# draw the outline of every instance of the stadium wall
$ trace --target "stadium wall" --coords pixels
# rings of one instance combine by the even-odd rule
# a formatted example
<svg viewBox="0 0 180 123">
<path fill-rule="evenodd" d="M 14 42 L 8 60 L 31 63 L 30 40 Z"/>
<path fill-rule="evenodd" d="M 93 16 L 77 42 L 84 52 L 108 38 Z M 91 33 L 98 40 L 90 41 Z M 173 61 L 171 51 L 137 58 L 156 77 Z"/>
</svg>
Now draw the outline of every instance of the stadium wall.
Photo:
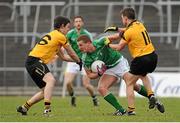
<svg viewBox="0 0 180 123">
<path fill-rule="evenodd" d="M 164 72 L 158 72 L 150 74 L 149 73 L 149 77 L 151 81 L 152 87 L 156 95 L 160 97 L 180 97 L 180 73 Z M 122 84 L 121 84 L 119 92 L 119 96 L 123 97 L 126 96 L 126 88 L 124 83 L 122 79 Z M 139 79 L 137 83 L 141 83 L 142 85 L 142 81 L 140 80 Z M 140 95 L 136 93 L 136 96 L 141 97 Z"/>
</svg>

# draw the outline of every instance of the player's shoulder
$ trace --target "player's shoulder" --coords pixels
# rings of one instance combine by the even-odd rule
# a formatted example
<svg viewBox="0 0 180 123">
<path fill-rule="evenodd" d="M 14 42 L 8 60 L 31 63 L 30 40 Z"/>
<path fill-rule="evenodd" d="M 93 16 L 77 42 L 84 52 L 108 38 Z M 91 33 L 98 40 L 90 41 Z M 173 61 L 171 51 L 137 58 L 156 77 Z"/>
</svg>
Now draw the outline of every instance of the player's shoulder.
<svg viewBox="0 0 180 123">
<path fill-rule="evenodd" d="M 75 29 L 72 29 L 69 31 L 68 32 L 66 35 L 66 36 L 69 40 L 75 32 Z"/>
<path fill-rule="evenodd" d="M 53 30 L 47 34 L 59 35 L 65 35 L 60 32 L 61 31 L 56 30 Z"/>
<path fill-rule="evenodd" d="M 67 34 L 67 35 L 71 35 L 76 31 L 73 27 L 73 29 L 69 30 Z"/>
<path fill-rule="evenodd" d="M 87 29 L 83 28 L 81 29 L 85 32 L 89 32 Z"/>
<path fill-rule="evenodd" d="M 106 40 L 106 37 L 103 37 L 93 40 L 92 44 L 93 43 L 95 45 L 101 45 L 99 46 L 103 45 Z"/>
<path fill-rule="evenodd" d="M 92 34 L 88 31 L 88 30 L 83 28 L 82 31 L 83 29 L 83 33 L 90 35 Z"/>
<path fill-rule="evenodd" d="M 75 32 L 75 31 L 74 27 L 73 29 L 69 30 L 67 34 L 66 35 L 67 37 L 71 37 Z"/>
<path fill-rule="evenodd" d="M 135 26 L 132 25 L 132 26 L 127 27 L 124 32 L 124 36 L 125 34 L 129 34 L 130 32 L 130 34 L 136 32 L 137 31 Z"/>
<path fill-rule="evenodd" d="M 108 38 L 106 36 L 102 36 L 104 37 L 100 37 L 99 39 L 96 40 L 99 41 L 104 41 Z"/>
<path fill-rule="evenodd" d="M 54 36 L 54 40 L 57 40 L 55 39 L 60 40 L 66 40 L 66 36 L 62 33 L 57 30 L 54 30 L 49 33 L 53 38 Z"/>
</svg>

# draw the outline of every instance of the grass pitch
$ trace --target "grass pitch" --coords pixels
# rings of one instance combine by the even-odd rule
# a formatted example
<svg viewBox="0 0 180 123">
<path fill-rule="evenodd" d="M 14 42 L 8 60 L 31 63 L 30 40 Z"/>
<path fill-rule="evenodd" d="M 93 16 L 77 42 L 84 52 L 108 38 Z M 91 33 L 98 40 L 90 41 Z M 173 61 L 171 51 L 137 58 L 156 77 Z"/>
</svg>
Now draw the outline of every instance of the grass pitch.
<svg viewBox="0 0 180 123">
<path fill-rule="evenodd" d="M 99 107 L 95 107 L 93 106 L 91 98 L 88 96 L 81 96 L 77 97 L 77 107 L 71 107 L 70 104 L 70 98 L 68 97 L 64 98 L 58 97 L 53 97 L 52 104 L 52 116 L 50 117 L 45 117 L 42 115 L 43 109 L 43 101 L 33 106 L 29 111 L 27 116 L 22 116 L 16 112 L 16 107 L 24 103 L 28 97 L 10 96 L 0 96 L 0 122 L 180 122 L 180 98 L 161 98 L 161 101 L 164 103 L 165 107 L 165 112 L 164 114 L 160 113 L 156 110 L 149 110 L 148 108 L 147 99 L 143 98 L 136 98 L 136 116 L 112 116 L 112 113 L 116 110 L 108 104 L 102 97 L 98 97 L 98 98 L 100 102 L 100 106 Z M 127 103 L 126 98 L 118 98 L 119 102 L 124 106 L 122 107 L 127 107 Z"/>
</svg>

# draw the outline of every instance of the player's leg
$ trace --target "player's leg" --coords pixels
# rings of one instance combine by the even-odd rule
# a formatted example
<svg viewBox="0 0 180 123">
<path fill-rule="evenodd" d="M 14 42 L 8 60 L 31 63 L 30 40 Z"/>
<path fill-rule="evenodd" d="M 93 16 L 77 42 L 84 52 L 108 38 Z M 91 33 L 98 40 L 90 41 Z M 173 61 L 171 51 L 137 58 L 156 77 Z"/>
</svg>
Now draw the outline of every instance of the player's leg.
<svg viewBox="0 0 180 123">
<path fill-rule="evenodd" d="M 71 97 L 71 105 L 75 107 L 76 105 L 76 99 L 75 92 L 73 88 L 73 81 L 74 81 L 78 71 L 79 71 L 79 67 L 76 63 L 70 62 L 68 62 L 66 68 L 66 70 L 64 76 L 64 82 L 67 88 L 67 90 L 69 94 Z"/>
<path fill-rule="evenodd" d="M 23 115 L 27 115 L 27 112 L 31 106 L 40 101 L 44 98 L 44 91 L 42 90 L 40 91 L 33 96 L 28 100 L 21 106 L 20 105 L 17 109 L 17 112 L 19 112 Z"/>
<path fill-rule="evenodd" d="M 147 75 L 145 76 L 140 76 L 140 78 L 142 81 L 144 86 L 146 87 L 147 93 L 148 98 L 151 98 L 149 97 L 154 96 L 154 92 L 153 92 L 151 84 L 149 79 Z"/>
<path fill-rule="evenodd" d="M 44 89 L 46 85 L 46 84 L 43 80 L 43 78 L 47 75 L 45 74 L 49 73 L 49 69 L 48 68 L 44 63 L 40 62 L 40 59 L 33 57 L 28 57 L 28 58 L 26 62 L 26 68 L 31 77 L 38 87 L 41 88 L 41 91 L 37 93 L 33 96 L 27 101 L 26 102 L 23 106 L 21 106 L 16 110 L 19 112 L 21 111 L 19 110 L 24 108 L 21 108 L 22 107 L 26 108 L 26 109 L 26 113 L 20 112 L 24 115 L 27 114 L 28 109 L 34 104 L 38 102 L 44 98 Z M 25 110 L 22 110 L 24 111 L 25 111 Z"/>
<path fill-rule="evenodd" d="M 94 86 L 90 83 L 90 79 L 88 77 L 85 73 L 84 71 L 82 78 L 83 84 L 83 85 L 88 91 L 90 95 L 92 98 L 93 104 L 94 106 L 98 106 L 99 104 L 98 100 L 96 96 Z M 83 72 L 83 71 L 82 70 L 82 72 Z"/>
<path fill-rule="evenodd" d="M 66 84 L 68 92 L 70 96 L 75 96 L 74 90 L 73 87 L 73 82 L 75 78 L 76 74 L 74 73 L 68 73 L 66 72 L 64 76 L 64 81 Z"/>
<path fill-rule="evenodd" d="M 124 80 L 126 84 L 126 94 L 128 101 L 128 107 L 127 114 L 130 115 L 135 115 L 135 108 L 134 99 L 135 101 L 134 97 L 135 99 L 134 94 L 134 87 L 135 83 L 137 80 L 137 78 L 133 76 L 133 75 L 128 72 L 129 70 L 129 66 L 128 62 L 126 58 L 122 57 L 120 60 L 119 64 L 115 65 L 117 66 L 115 67 L 111 70 L 117 74 L 115 75 L 121 76 Z"/>
<path fill-rule="evenodd" d="M 82 77 L 83 85 L 88 91 L 90 95 L 90 96 L 94 96 L 95 95 L 94 92 L 94 87 L 90 84 L 90 80 L 87 75 L 83 75 Z"/>
<path fill-rule="evenodd" d="M 135 115 L 135 101 L 134 88 L 135 84 L 139 77 L 132 74 L 128 72 L 126 72 L 123 76 L 123 78 L 126 84 L 126 92 L 128 103 L 128 111 L 127 111 L 129 115 Z"/>
<path fill-rule="evenodd" d="M 155 96 L 154 97 L 154 92 L 153 92 L 149 78 L 147 75 L 147 73 L 152 73 L 155 69 L 157 65 L 157 54 L 153 52 L 152 54 L 151 52 L 151 54 L 136 58 L 132 61 L 131 68 L 131 72 L 134 74 L 139 75 L 141 80 L 142 80 L 145 87 L 147 91 L 147 95 L 149 99 L 149 108 L 151 109 L 155 107 L 156 105 L 158 109 L 162 114 L 164 111 L 164 106 L 160 103 L 156 103 L 158 102 Z"/>
<path fill-rule="evenodd" d="M 76 100 L 75 93 L 73 87 L 73 82 L 75 78 L 76 74 L 76 73 L 65 72 L 64 78 L 64 82 L 67 88 L 67 90 L 69 94 L 71 97 L 71 104 L 72 106 L 76 106 Z"/>
<path fill-rule="evenodd" d="M 141 95 L 148 98 L 148 92 L 146 90 L 145 86 L 139 84 L 135 84 L 134 86 L 134 90 Z M 134 109 L 130 107 L 129 106 L 129 111 L 133 111 L 135 108 Z M 130 80 L 125 80 L 128 81 Z M 135 80 L 134 79 L 134 81 L 135 81 Z"/>
<path fill-rule="evenodd" d="M 134 89 L 136 92 L 143 96 L 148 98 L 149 99 L 149 103 L 150 105 L 148 106 L 153 107 L 155 107 L 162 113 L 166 112 L 165 111 L 164 105 L 155 97 L 153 91 L 148 91 L 146 90 L 145 86 L 139 84 L 135 84 Z M 144 81 L 143 84 L 145 83 L 146 86 L 151 87 L 151 85 L 148 85 L 146 84 L 151 82 L 145 81 L 143 78 L 142 80 Z M 150 95 L 151 94 L 151 96 L 147 96 Z M 147 80 L 149 80 L 148 78 Z M 149 94 L 147 93 L 149 92 Z M 150 97 L 152 98 L 149 98 Z"/>
<path fill-rule="evenodd" d="M 140 78 L 143 82 L 144 86 L 145 86 L 147 91 L 147 95 L 149 99 L 149 108 L 151 109 L 155 107 L 156 97 L 155 99 L 154 92 L 152 90 L 151 84 L 147 75 L 145 76 L 141 76 Z"/>
<path fill-rule="evenodd" d="M 131 63 L 129 74 L 129 77 L 132 77 L 130 76 L 134 77 L 135 80 L 136 77 L 140 77 L 138 78 L 142 79 L 144 85 L 147 92 L 147 94 L 148 98 L 149 98 L 154 95 L 153 90 L 152 92 L 151 84 L 149 82 L 145 82 L 148 80 L 146 79 L 145 79 L 140 78 L 146 76 L 147 72 L 148 74 L 149 69 L 152 69 L 151 63 L 148 62 L 152 60 L 147 56 L 142 56 L 140 57 L 134 58 Z M 155 103 L 155 99 L 154 101 L 153 99 L 149 101 L 151 102 L 150 104 L 152 107 Z M 129 81 L 128 79 L 127 82 Z"/>
<path fill-rule="evenodd" d="M 44 102 L 45 108 L 44 113 L 45 115 L 49 113 L 50 111 L 51 113 L 51 101 L 52 95 L 56 81 L 53 75 L 51 75 L 53 74 L 49 72 L 48 74 L 47 72 L 43 78 L 43 81 L 47 83 L 46 84 L 44 88 Z"/>
<path fill-rule="evenodd" d="M 145 97 L 149 97 L 148 96 L 146 89 L 143 85 L 139 84 L 136 83 L 134 87 L 134 90 L 139 94 Z"/>
<path fill-rule="evenodd" d="M 98 90 L 101 95 L 102 96 L 103 96 L 105 100 L 117 110 L 114 114 L 115 115 L 122 115 L 126 113 L 126 111 L 121 105 L 116 98 L 110 91 L 109 93 L 109 88 L 117 81 L 117 77 L 113 76 L 114 75 L 103 74 L 103 75 L 100 79 L 98 85 Z"/>
<path fill-rule="evenodd" d="M 42 61 L 38 60 L 38 61 L 34 66 L 35 69 L 33 69 L 33 73 L 34 72 L 32 76 L 31 76 L 36 83 L 39 87 L 44 89 L 44 114 L 45 116 L 49 116 L 49 112 L 51 112 L 51 101 L 52 95 L 56 80 L 55 79 L 51 72 L 50 73 L 49 69 L 46 64 L 45 65 Z M 33 76 L 35 77 L 32 77 Z"/>
<path fill-rule="evenodd" d="M 153 91 L 152 90 L 151 83 L 148 76 L 147 77 L 147 73 L 152 73 L 155 69 L 157 65 L 158 56 L 157 55 L 154 51 L 153 53 L 143 56 L 140 59 L 141 62 L 142 60 L 141 65 L 141 67 L 139 67 L 139 71 L 143 72 L 141 73 L 141 77 L 140 77 L 143 82 L 143 83 L 146 88 L 149 100 L 149 108 L 152 109 L 156 106 L 161 113 L 165 112 L 164 111 L 164 107 L 163 104 L 160 103 L 155 96 Z"/>
<path fill-rule="evenodd" d="M 165 111 L 164 105 L 155 97 L 154 93 L 151 88 L 151 83 L 149 78 L 146 74 L 146 76 L 142 76 L 140 77 L 143 82 L 144 86 L 147 88 L 149 88 L 149 90 L 147 90 L 147 95 L 149 99 L 149 109 L 153 109 L 155 107 L 162 113 L 166 112 Z"/>
<path fill-rule="evenodd" d="M 155 69 L 157 65 L 157 54 L 153 52 L 153 53 L 140 57 L 140 60 L 143 62 L 141 63 L 142 67 L 140 69 L 141 73 L 142 71 L 141 77 L 140 77 L 143 82 L 143 83 L 146 88 L 149 100 L 149 109 L 153 109 L 155 107 L 157 99 L 155 98 L 154 93 L 152 90 L 151 84 L 148 76 L 147 75 L 148 73 L 152 73 Z"/>
</svg>

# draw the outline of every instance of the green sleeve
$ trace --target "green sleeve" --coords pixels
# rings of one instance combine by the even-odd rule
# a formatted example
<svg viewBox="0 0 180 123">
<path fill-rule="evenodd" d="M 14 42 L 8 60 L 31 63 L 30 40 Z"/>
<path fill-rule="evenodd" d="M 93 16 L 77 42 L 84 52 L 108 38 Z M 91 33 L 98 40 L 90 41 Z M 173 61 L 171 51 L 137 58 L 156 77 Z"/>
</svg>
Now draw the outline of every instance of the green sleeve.
<svg viewBox="0 0 180 123">
<path fill-rule="evenodd" d="M 104 46 L 106 41 L 106 38 L 104 36 L 102 39 L 101 37 L 97 43 L 102 46 Z"/>
<path fill-rule="evenodd" d="M 71 39 L 72 31 L 69 31 L 66 35 L 67 39 L 70 40 Z"/>
</svg>

